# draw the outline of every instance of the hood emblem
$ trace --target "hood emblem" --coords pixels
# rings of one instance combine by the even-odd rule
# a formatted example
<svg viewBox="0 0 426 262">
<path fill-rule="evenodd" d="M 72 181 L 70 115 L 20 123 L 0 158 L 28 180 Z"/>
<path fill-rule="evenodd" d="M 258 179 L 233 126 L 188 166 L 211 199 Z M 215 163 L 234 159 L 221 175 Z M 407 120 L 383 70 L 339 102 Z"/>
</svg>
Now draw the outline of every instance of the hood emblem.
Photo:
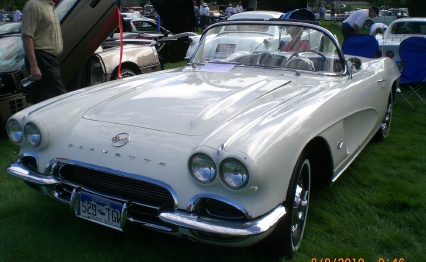
<svg viewBox="0 0 426 262">
<path fill-rule="evenodd" d="M 129 143 L 130 137 L 130 135 L 126 133 L 122 133 L 118 134 L 111 139 L 111 143 L 113 147 L 121 147 Z"/>
</svg>

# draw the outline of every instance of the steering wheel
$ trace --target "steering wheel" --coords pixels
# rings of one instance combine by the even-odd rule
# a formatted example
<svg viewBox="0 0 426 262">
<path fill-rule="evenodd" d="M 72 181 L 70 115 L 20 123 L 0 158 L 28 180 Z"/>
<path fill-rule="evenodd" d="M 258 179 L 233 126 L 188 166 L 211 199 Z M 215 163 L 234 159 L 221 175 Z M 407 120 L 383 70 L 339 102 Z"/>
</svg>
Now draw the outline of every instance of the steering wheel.
<svg viewBox="0 0 426 262">
<path fill-rule="evenodd" d="M 288 61 L 292 59 L 294 57 L 300 57 L 298 56 L 302 53 L 306 53 L 310 52 L 318 55 L 321 56 L 324 61 L 326 61 L 327 58 L 321 53 L 317 51 L 311 50 L 308 50 L 304 51 L 298 51 L 292 54 L 288 59 Z"/>
<path fill-rule="evenodd" d="M 417 33 L 412 30 L 408 29 L 407 29 L 403 31 L 403 33 L 408 34 L 415 34 Z"/>
<path fill-rule="evenodd" d="M 313 63 L 312 60 L 309 59 L 304 57 L 292 57 L 294 58 L 290 59 L 285 63 L 284 68 L 290 68 L 302 70 L 311 71 L 316 71 Z"/>
</svg>

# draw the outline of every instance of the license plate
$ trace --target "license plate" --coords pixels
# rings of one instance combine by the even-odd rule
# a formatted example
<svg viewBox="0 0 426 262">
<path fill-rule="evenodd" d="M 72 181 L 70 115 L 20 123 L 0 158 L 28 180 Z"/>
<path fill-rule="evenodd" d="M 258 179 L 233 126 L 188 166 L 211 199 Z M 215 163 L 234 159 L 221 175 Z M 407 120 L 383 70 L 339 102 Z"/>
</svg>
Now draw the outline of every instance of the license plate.
<svg viewBox="0 0 426 262">
<path fill-rule="evenodd" d="M 215 52 L 218 53 L 233 53 L 236 47 L 236 44 L 218 44 L 218 46 L 216 48 Z"/>
<path fill-rule="evenodd" d="M 80 194 L 80 198 L 76 212 L 76 216 L 85 219 L 104 225 L 120 230 L 122 230 L 120 224 L 123 203 L 106 198 L 93 194 L 81 190 Z"/>
</svg>

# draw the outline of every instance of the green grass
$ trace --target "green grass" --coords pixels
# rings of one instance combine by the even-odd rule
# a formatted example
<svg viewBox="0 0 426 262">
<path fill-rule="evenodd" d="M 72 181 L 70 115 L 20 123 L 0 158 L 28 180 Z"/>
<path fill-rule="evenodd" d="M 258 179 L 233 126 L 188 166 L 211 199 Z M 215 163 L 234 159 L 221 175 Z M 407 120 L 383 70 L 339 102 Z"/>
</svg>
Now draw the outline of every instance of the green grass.
<svg viewBox="0 0 426 262">
<path fill-rule="evenodd" d="M 426 157 L 425 153 L 426 135 L 426 109 L 412 109 L 405 101 L 394 105 L 394 113 L 390 135 L 383 143 L 369 143 L 357 159 L 331 187 L 320 188 L 312 195 L 305 234 L 301 249 L 292 260 L 298 262 L 318 261 L 322 258 L 348 258 L 352 261 L 378 262 L 380 258 L 391 261 L 395 258 L 404 258 L 405 262 L 426 262 Z M 267 261 L 262 254 L 257 253 L 254 248 L 228 248 L 194 243 L 155 232 L 132 229 L 124 234 L 74 217 L 69 207 L 44 196 L 17 179 L 5 173 L 4 168 L 7 164 L 16 158 L 18 149 L 2 135 L 0 142 L 0 261 L 234 261 Z M 181 66 L 185 63 L 177 63 L 169 67 Z"/>
</svg>

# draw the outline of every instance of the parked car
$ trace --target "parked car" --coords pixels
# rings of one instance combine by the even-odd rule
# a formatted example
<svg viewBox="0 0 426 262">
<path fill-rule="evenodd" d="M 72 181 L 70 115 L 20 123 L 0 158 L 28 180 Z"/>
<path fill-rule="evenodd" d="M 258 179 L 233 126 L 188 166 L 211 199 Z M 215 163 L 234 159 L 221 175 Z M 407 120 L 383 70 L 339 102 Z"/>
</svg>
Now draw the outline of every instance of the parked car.
<svg viewBox="0 0 426 262">
<path fill-rule="evenodd" d="M 21 28 L 21 22 L 6 22 L 8 23 L 4 23 L 0 24 L 0 35 L 15 33 L 19 33 Z"/>
<path fill-rule="evenodd" d="M 18 93 L 19 81 L 24 78 L 28 74 L 25 69 L 24 62 L 24 51 L 23 47 L 20 33 L 7 33 L 0 36 L 0 96 Z"/>
<path fill-rule="evenodd" d="M 399 53 L 399 46 L 401 42 L 405 39 L 409 37 L 415 36 L 419 36 L 426 37 L 426 18 L 416 17 L 411 17 L 409 18 L 404 18 L 398 19 L 392 22 L 387 29 L 383 35 L 381 34 L 376 35 L 376 39 L 378 40 L 379 44 L 379 48 L 382 52 L 383 55 L 392 58 L 397 64 L 400 60 Z"/>
<path fill-rule="evenodd" d="M 345 13 L 336 14 L 336 21 L 343 22 L 348 16 L 349 18 L 350 13 L 348 12 L 343 12 Z"/>
<path fill-rule="evenodd" d="M 373 23 L 382 23 L 388 25 L 397 19 L 409 17 L 408 13 L 408 9 L 404 8 L 401 8 L 397 9 L 393 9 L 383 10 L 379 12 L 379 17 L 369 18 L 365 21 L 364 26 L 366 29 L 370 29 Z"/>
<path fill-rule="evenodd" d="M 23 180 L 59 202 L 69 205 L 77 217 L 121 231 L 132 224 L 194 241 L 235 247 L 259 244 L 265 255 L 289 256 L 299 249 L 305 228 L 312 187 L 334 182 L 355 159 L 371 139 L 383 140 L 388 136 L 392 117 L 393 90 L 397 87 L 400 71 L 390 58 L 369 59 L 344 55 L 334 35 L 318 25 L 287 20 L 247 21 L 229 20 L 211 26 L 204 32 L 192 58 L 185 67 L 122 79 L 71 92 L 30 107 L 12 116 L 7 123 L 9 139 L 20 146 L 20 156 L 5 169 L 8 173 Z M 280 51 L 280 41 L 274 42 L 275 47 L 266 50 L 257 45 L 246 45 L 245 49 L 236 49 L 234 33 L 247 28 L 266 28 L 265 32 L 279 31 L 288 39 L 287 31 L 321 35 L 322 44 L 303 51 Z M 271 35 L 264 33 L 264 39 L 269 39 Z"/>
<path fill-rule="evenodd" d="M 54 9 L 61 21 L 62 34 L 64 39 L 64 52 L 58 57 L 63 82 L 69 91 L 88 86 L 104 81 L 117 78 L 117 70 L 119 62 L 120 53 L 117 48 L 101 52 L 95 52 L 103 42 L 119 23 L 116 17 L 116 5 L 112 2 L 104 1 L 98 2 L 94 1 L 89 3 L 83 1 L 69 0 L 64 0 Z M 19 81 L 28 75 L 24 65 L 24 52 L 20 33 L 21 22 L 0 24 L 0 50 L 0 103 L 9 101 L 12 105 L 18 94 L 19 100 L 26 100 Z M 127 76 L 135 74 L 160 70 L 161 66 L 155 46 L 149 45 L 134 47 L 127 46 L 123 48 L 121 71 L 122 76 Z M 6 116 L 8 117 L 13 113 L 22 109 L 26 105 L 25 101 L 18 107 L 11 109 Z M 1 128 L 5 126 L 7 118 L 3 116 L 0 120 Z"/>
<path fill-rule="evenodd" d="M 116 16 L 116 5 L 112 3 L 108 3 L 104 1 L 87 3 L 87 2 L 72 0 L 64 0 L 54 8 L 61 22 L 61 26 L 64 43 L 64 48 L 62 54 L 57 58 L 61 69 L 61 73 L 64 84 L 67 84 L 106 38 L 114 29 L 118 23 Z M 0 95 L 19 93 L 20 80 L 28 74 L 25 69 L 23 60 L 24 54 L 20 32 L 21 22 L 13 22 L 0 25 L 0 44 L 0 73 L 1 77 L 0 82 Z"/>
<path fill-rule="evenodd" d="M 111 48 L 104 51 L 101 45 L 81 67 L 77 74 L 66 83 L 67 90 L 69 91 L 107 81 L 117 79 L 119 76 L 118 72 L 119 64 L 121 69 L 120 73 L 122 77 L 132 76 L 138 74 L 152 72 L 161 70 L 161 66 L 155 46 L 155 42 L 151 41 L 142 46 L 128 45 L 124 45 L 122 52 L 119 47 Z M 0 25 L 0 32 L 4 29 L 4 33 L 0 35 L 0 95 L 13 94 L 22 92 L 20 80 L 28 75 L 28 73 L 24 65 L 24 51 L 20 34 L 21 26 L 21 22 L 14 22 L 12 26 L 8 27 L 6 32 L 5 25 Z M 79 76 L 80 74 L 85 75 L 84 82 Z M 120 60 L 120 51 L 121 53 L 121 61 Z"/>
<path fill-rule="evenodd" d="M 115 80 L 119 78 L 118 70 L 120 66 L 120 74 L 122 78 L 133 76 L 140 74 L 153 72 L 161 70 L 161 66 L 154 42 L 150 45 L 124 45 L 122 52 L 119 47 L 115 47 L 106 49 L 105 50 L 101 47 L 95 52 L 93 60 L 91 62 L 92 67 L 91 74 L 95 82 L 91 81 L 90 85 L 96 84 L 112 80 Z M 121 52 L 121 61 L 119 60 L 120 52 Z"/>
<path fill-rule="evenodd" d="M 129 18 L 125 17 L 123 20 L 123 36 L 125 43 L 145 45 L 147 40 L 152 41 L 150 40 L 156 41 L 158 45 L 156 45 L 160 59 L 162 64 L 169 62 L 174 62 L 183 60 L 189 46 L 189 37 L 198 35 L 197 33 L 191 32 L 186 32 L 174 34 L 167 29 L 161 26 L 157 27 L 157 21 L 149 18 Z M 117 32 L 107 39 L 103 46 L 106 48 L 119 45 L 120 39 L 120 34 Z"/>
</svg>

